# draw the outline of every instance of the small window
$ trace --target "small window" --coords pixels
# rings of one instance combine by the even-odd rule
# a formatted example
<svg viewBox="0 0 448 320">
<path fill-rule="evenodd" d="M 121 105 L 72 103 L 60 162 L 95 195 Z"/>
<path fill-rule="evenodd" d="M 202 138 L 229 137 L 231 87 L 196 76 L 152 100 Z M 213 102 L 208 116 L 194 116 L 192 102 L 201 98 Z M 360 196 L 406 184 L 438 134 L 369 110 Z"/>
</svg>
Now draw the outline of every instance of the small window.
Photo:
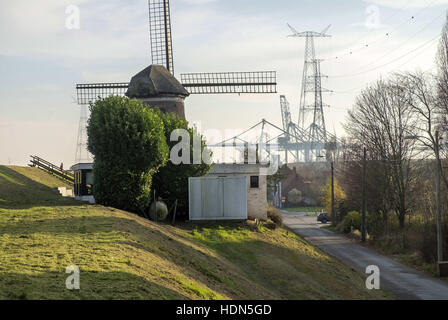
<svg viewBox="0 0 448 320">
<path fill-rule="evenodd" d="M 259 188 L 259 176 L 251 176 L 250 179 L 250 188 Z"/>
<path fill-rule="evenodd" d="M 86 184 L 91 185 L 93 185 L 93 172 L 91 171 L 87 172 L 86 173 Z"/>
</svg>

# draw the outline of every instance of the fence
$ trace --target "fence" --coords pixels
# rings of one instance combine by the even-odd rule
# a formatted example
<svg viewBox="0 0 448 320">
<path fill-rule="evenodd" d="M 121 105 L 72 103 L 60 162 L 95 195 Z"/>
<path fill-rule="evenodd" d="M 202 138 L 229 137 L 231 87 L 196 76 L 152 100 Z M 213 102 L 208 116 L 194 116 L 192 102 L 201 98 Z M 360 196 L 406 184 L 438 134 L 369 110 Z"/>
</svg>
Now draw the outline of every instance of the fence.
<svg viewBox="0 0 448 320">
<path fill-rule="evenodd" d="M 72 184 L 74 184 L 74 174 L 70 171 L 64 170 L 57 166 L 37 156 L 29 156 L 31 157 L 30 166 L 35 167 L 36 167 L 45 171 L 48 173 L 53 175 L 63 180 Z"/>
</svg>

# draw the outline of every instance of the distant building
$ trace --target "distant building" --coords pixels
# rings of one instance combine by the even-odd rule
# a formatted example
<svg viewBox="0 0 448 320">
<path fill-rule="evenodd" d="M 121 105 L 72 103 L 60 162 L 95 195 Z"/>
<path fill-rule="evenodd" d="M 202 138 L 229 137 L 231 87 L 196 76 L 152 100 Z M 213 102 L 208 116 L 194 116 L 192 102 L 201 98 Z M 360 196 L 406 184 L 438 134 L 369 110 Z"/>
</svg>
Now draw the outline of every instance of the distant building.
<svg viewBox="0 0 448 320">
<path fill-rule="evenodd" d="M 285 197 L 287 206 L 295 206 L 299 205 L 310 206 L 314 206 L 317 204 L 315 190 L 311 187 L 316 184 L 321 186 L 325 184 L 315 181 L 309 181 L 305 180 L 299 172 L 303 173 L 307 171 L 310 172 L 313 170 L 317 170 L 310 167 L 301 167 L 294 166 L 292 167 L 284 165 L 279 171 L 285 176 L 281 181 L 282 185 L 282 196 Z M 295 199 L 299 200 L 296 204 L 294 200 Z"/>
</svg>

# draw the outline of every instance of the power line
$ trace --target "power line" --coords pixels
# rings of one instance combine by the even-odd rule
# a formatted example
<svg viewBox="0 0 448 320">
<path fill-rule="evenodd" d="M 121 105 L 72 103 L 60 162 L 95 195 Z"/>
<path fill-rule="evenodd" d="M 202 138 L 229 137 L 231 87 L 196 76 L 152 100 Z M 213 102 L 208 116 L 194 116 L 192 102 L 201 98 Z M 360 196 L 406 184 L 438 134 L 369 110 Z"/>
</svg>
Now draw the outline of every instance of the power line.
<svg viewBox="0 0 448 320">
<path fill-rule="evenodd" d="M 395 68 L 400 68 L 404 65 L 405 65 L 423 53 L 430 47 L 435 43 L 438 43 L 436 42 L 431 42 L 433 41 L 429 42 L 429 46 L 423 50 L 422 50 L 415 55 L 411 57 L 411 58 L 407 60 L 402 64 L 401 64 Z"/>
<path fill-rule="evenodd" d="M 380 60 L 381 60 L 385 57 L 396 51 L 401 47 L 414 38 L 419 34 L 425 30 L 431 25 L 442 17 L 445 13 L 443 11 L 441 14 L 434 19 L 432 20 L 421 29 L 415 33 L 409 38 L 403 42 L 403 43 L 393 50 L 388 52 L 379 58 L 371 62 L 370 64 L 369 64 L 365 66 L 369 66 Z"/>
<path fill-rule="evenodd" d="M 425 30 L 431 25 L 442 17 L 445 13 L 443 11 L 442 13 L 438 15 L 435 19 L 432 20 L 428 23 L 421 29 L 419 30 L 397 47 L 394 49 L 385 53 L 385 54 L 378 58 L 373 60 L 367 64 L 363 66 L 362 65 L 362 69 L 372 65 L 388 56 L 402 47 L 408 42 L 414 38 L 419 34 Z M 341 77 L 350 76 L 350 74 L 345 74 L 341 75 L 334 75 L 331 77 Z"/>
<path fill-rule="evenodd" d="M 340 55 L 337 56 L 332 58 L 328 58 L 327 60 L 331 59 L 340 60 L 345 57 L 348 56 L 352 56 L 354 52 L 355 53 L 365 49 L 369 48 L 374 44 L 384 39 L 384 37 L 388 38 L 403 26 L 409 22 L 409 21 L 413 21 L 417 20 L 415 18 L 432 6 L 438 1 L 441 1 L 439 0 L 432 0 L 428 5 L 418 11 L 406 20 L 401 23 L 397 26 L 389 29 L 386 33 L 384 33 L 371 42 L 365 43 L 362 45 L 357 49 L 351 49 L 348 53 Z M 409 5 L 409 3 L 403 7 L 403 9 Z"/>
<path fill-rule="evenodd" d="M 332 76 L 332 78 L 338 78 L 351 77 L 371 72 L 391 64 L 392 63 L 401 59 L 427 45 L 427 44 L 432 42 L 440 38 L 440 35 L 437 35 L 437 36 L 408 52 L 388 62 L 370 69 L 356 73 L 352 74 L 344 75 L 340 75 Z"/>
<path fill-rule="evenodd" d="M 391 15 L 384 20 L 384 22 L 386 22 L 408 7 L 413 0 L 408 0 L 406 4 L 404 6 L 397 10 Z M 347 47 L 351 47 L 359 42 L 364 39 L 366 35 L 365 34 L 363 35 L 354 41 L 350 43 Z M 374 31 L 375 29 L 371 28 L 367 33 L 367 35 Z M 344 55 L 339 55 L 339 57 L 343 56 Z M 332 58 L 327 58 L 330 59 Z"/>
<path fill-rule="evenodd" d="M 437 43 L 433 40 L 437 40 L 440 36 L 437 37 L 432 39 L 421 46 L 410 52 L 407 53 L 417 52 L 418 53 L 412 56 L 412 57 L 396 67 L 396 68 L 400 68 L 404 65 L 405 65 L 426 51 L 427 48 L 425 48 L 426 46 L 430 47 L 435 43 Z M 355 88 L 344 91 L 333 91 L 333 93 L 338 94 L 353 94 L 358 93 L 357 91 L 365 87 L 365 86 Z M 432 68 L 428 69 L 431 70 Z"/>
</svg>

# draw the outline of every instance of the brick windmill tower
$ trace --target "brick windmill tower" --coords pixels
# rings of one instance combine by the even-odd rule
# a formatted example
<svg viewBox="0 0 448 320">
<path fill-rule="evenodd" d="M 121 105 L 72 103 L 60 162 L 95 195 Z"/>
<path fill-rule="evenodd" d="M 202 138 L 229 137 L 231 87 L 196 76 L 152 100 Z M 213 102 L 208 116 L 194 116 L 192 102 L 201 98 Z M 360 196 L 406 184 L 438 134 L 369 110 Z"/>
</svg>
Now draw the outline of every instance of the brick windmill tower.
<svg viewBox="0 0 448 320">
<path fill-rule="evenodd" d="M 132 77 L 131 82 L 80 84 L 76 86 L 78 103 L 81 107 L 80 132 L 78 136 L 77 155 L 76 163 L 86 161 L 77 156 L 86 154 L 87 146 L 86 124 L 87 118 L 86 106 L 101 98 L 105 98 L 112 95 L 126 96 L 138 99 L 150 107 L 158 107 L 165 112 L 174 112 L 185 120 L 185 111 L 184 100 L 191 94 L 251 94 L 276 93 L 276 71 L 234 72 L 204 73 L 186 73 L 180 75 L 181 82 L 174 75 L 174 64 L 169 0 L 148 0 L 149 10 L 150 39 L 152 64 Z M 93 161 L 90 156 L 89 162 Z"/>
</svg>

